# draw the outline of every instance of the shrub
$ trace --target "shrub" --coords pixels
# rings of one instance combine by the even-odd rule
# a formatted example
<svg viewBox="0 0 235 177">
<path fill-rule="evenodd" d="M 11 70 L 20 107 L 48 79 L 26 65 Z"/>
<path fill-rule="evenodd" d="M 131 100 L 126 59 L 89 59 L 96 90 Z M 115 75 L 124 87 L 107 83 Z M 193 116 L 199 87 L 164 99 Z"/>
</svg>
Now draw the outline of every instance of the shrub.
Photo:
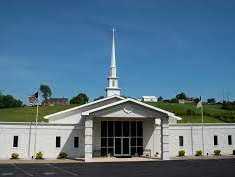
<svg viewBox="0 0 235 177">
<path fill-rule="evenodd" d="M 195 156 L 202 156 L 202 150 L 197 150 Z"/>
<path fill-rule="evenodd" d="M 214 150 L 214 155 L 218 156 L 221 155 L 221 150 Z"/>
<path fill-rule="evenodd" d="M 185 156 L 185 150 L 180 150 L 178 153 L 179 157 Z"/>
<path fill-rule="evenodd" d="M 155 154 L 155 157 L 158 157 L 159 153 L 157 151 Z"/>
<path fill-rule="evenodd" d="M 63 152 L 60 152 L 57 158 L 60 159 L 64 159 L 68 157 L 67 153 Z"/>
<path fill-rule="evenodd" d="M 36 152 L 36 156 L 35 159 L 43 159 L 43 153 L 42 152 L 38 152 L 37 154 Z"/>
<path fill-rule="evenodd" d="M 19 154 L 17 153 L 12 153 L 11 155 L 11 159 L 19 159 Z"/>
<path fill-rule="evenodd" d="M 235 155 L 235 150 L 233 150 L 233 155 Z"/>
</svg>

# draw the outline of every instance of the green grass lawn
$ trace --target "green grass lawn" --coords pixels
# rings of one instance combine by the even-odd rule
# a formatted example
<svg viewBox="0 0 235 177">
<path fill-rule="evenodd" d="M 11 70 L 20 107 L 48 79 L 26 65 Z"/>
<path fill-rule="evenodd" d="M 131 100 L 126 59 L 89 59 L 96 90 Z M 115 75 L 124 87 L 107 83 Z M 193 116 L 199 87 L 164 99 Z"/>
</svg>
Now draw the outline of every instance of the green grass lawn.
<svg viewBox="0 0 235 177">
<path fill-rule="evenodd" d="M 159 102 L 155 103 L 148 103 L 148 104 L 167 110 L 174 113 L 178 116 L 183 118 L 181 122 L 180 120 L 179 123 L 201 123 L 201 109 L 196 108 L 196 104 L 184 104 L 172 103 Z M 204 122 L 207 123 L 235 123 L 235 111 L 223 110 L 221 105 L 203 105 L 204 111 Z"/>
<path fill-rule="evenodd" d="M 178 123 L 200 123 L 202 122 L 202 118 L 201 115 L 198 115 L 194 116 L 180 116 L 183 118 L 180 122 L 179 120 Z M 204 116 L 204 123 L 227 123 L 219 119 L 212 117 L 208 116 Z"/>
<path fill-rule="evenodd" d="M 196 108 L 196 105 L 190 104 L 165 103 L 161 102 L 156 102 L 158 103 L 147 103 L 152 105 L 169 111 L 174 113 L 178 116 L 184 118 L 178 123 L 201 123 L 201 110 Z M 0 121 L 5 122 L 28 122 L 35 121 L 36 109 L 36 107 L 23 107 L 21 108 L 14 108 L 0 109 Z M 227 123 L 231 122 L 235 123 L 235 111 L 222 110 L 221 105 L 204 105 L 204 122 L 207 123 L 223 123 L 227 122 Z M 48 121 L 42 118 L 45 117 L 43 116 L 50 114 L 67 109 L 72 107 L 79 106 L 77 105 L 68 105 L 66 106 L 55 106 L 39 107 L 39 121 Z"/>
<path fill-rule="evenodd" d="M 23 107 L 21 108 L 12 108 L 0 109 L 0 121 L 3 122 L 33 122 L 35 121 L 36 111 L 36 107 Z M 50 114 L 60 111 L 77 106 L 79 105 L 68 105 L 64 106 L 51 106 L 43 107 L 45 106 L 39 107 L 39 121 L 48 121 L 45 119 L 43 119 L 44 116 Z"/>
</svg>

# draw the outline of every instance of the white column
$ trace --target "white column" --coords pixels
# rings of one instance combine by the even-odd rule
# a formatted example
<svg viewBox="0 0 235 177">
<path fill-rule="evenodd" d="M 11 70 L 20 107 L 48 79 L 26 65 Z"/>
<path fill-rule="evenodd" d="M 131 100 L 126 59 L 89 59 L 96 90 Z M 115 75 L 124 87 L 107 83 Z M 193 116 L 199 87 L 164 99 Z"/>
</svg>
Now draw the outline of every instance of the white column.
<svg viewBox="0 0 235 177">
<path fill-rule="evenodd" d="M 169 144 L 169 131 L 168 133 L 169 124 L 168 117 L 167 119 L 166 117 L 162 119 L 161 122 L 161 159 L 164 160 L 168 160 L 170 159 Z"/>
<path fill-rule="evenodd" d="M 85 161 L 90 160 L 88 159 L 92 159 L 92 142 L 93 126 L 93 121 L 90 117 L 86 117 L 85 120 Z"/>
</svg>

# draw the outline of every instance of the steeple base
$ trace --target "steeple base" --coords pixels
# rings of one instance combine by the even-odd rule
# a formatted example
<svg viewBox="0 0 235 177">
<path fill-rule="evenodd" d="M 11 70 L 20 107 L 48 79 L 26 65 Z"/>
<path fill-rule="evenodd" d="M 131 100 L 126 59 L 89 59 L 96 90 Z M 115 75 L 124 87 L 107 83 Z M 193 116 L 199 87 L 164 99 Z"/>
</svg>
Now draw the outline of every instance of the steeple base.
<svg viewBox="0 0 235 177">
<path fill-rule="evenodd" d="M 106 90 L 106 97 L 114 96 L 115 95 L 120 96 L 121 92 L 121 89 L 119 88 L 113 88 L 107 87 Z"/>
</svg>

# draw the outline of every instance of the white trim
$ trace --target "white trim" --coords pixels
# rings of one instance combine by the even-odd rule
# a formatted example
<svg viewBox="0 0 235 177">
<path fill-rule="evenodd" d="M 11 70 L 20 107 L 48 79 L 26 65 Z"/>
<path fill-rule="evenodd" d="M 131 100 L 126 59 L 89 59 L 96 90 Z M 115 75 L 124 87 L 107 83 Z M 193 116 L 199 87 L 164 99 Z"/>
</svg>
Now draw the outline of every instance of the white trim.
<svg viewBox="0 0 235 177">
<path fill-rule="evenodd" d="M 136 100 L 131 98 L 126 98 L 128 99 L 121 100 L 117 102 L 106 105 L 98 108 L 92 109 L 88 111 L 82 112 L 82 115 L 90 115 L 88 114 L 93 113 L 107 108 L 121 104 L 129 101 L 132 102 L 133 102 L 140 105 L 156 111 L 161 112 L 168 115 L 170 117 L 178 119 L 176 120 L 181 120 L 181 118 L 177 116 L 174 115 L 174 113 L 169 112 L 159 108 L 152 106 L 142 102 Z"/>
<path fill-rule="evenodd" d="M 58 112 L 44 116 L 44 119 L 49 119 L 54 116 L 55 116 L 68 112 L 82 108 L 88 106 L 104 101 L 114 98 L 118 98 L 122 100 L 124 99 L 126 99 L 120 96 L 114 95 L 115 96 L 106 97 L 102 99 L 97 100 L 92 102 L 90 102 L 86 104 L 78 106 L 71 108 Z"/>
</svg>

